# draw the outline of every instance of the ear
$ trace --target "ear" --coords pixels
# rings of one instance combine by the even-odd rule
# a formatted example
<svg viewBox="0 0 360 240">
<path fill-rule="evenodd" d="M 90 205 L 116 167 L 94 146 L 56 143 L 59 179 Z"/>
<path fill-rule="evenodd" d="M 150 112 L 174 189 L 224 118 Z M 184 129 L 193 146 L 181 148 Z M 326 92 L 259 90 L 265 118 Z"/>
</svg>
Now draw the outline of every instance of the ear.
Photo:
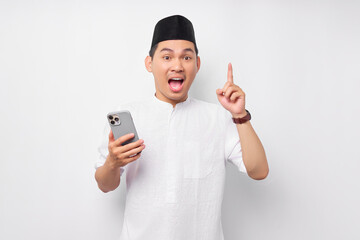
<svg viewBox="0 0 360 240">
<path fill-rule="evenodd" d="M 197 73 L 199 71 L 201 63 L 200 58 L 201 57 L 197 56 Z"/>
<path fill-rule="evenodd" d="M 152 58 L 149 56 L 148 55 L 145 59 L 145 66 L 148 72 L 152 72 L 152 67 L 151 66 L 152 62 Z"/>
</svg>

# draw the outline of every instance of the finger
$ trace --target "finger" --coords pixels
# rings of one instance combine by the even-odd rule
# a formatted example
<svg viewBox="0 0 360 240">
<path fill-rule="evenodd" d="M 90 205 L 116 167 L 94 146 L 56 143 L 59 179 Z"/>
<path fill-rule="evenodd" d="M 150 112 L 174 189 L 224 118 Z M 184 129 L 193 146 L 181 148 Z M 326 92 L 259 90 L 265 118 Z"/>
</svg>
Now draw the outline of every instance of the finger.
<svg viewBox="0 0 360 240">
<path fill-rule="evenodd" d="M 139 139 L 138 141 L 127 144 L 124 146 L 120 148 L 122 148 L 121 150 L 122 152 L 126 152 L 140 146 L 140 145 L 144 143 L 144 140 L 143 139 Z"/>
<path fill-rule="evenodd" d="M 109 137 L 109 143 L 112 143 L 114 140 L 115 142 L 112 130 L 110 130 Z"/>
<path fill-rule="evenodd" d="M 222 95 L 224 95 L 227 90 L 227 89 L 233 84 L 227 81 L 221 90 L 222 90 Z"/>
<path fill-rule="evenodd" d="M 233 72 L 232 65 L 230 62 L 228 65 L 228 73 L 227 78 L 228 82 L 233 83 Z"/>
<path fill-rule="evenodd" d="M 137 154 L 142 151 L 145 147 L 145 146 L 144 144 L 140 146 L 124 153 L 124 156 L 127 157 L 131 156 L 135 154 Z"/>
<path fill-rule="evenodd" d="M 129 164 L 129 163 L 134 161 L 141 157 L 141 153 L 138 154 L 132 157 L 126 159 L 126 164 L 125 165 Z"/>
<path fill-rule="evenodd" d="M 224 95 L 227 99 L 229 99 L 233 92 L 238 91 L 238 88 L 234 86 L 230 86 L 226 91 Z"/>
<path fill-rule="evenodd" d="M 230 97 L 230 101 L 233 102 L 235 102 L 241 95 L 241 93 L 239 92 L 234 92 Z"/>
<path fill-rule="evenodd" d="M 134 138 L 134 133 L 128 133 L 130 134 L 126 134 L 120 137 L 116 140 L 115 140 L 114 144 L 117 146 L 118 146 L 127 141 L 133 138 Z"/>
<path fill-rule="evenodd" d="M 116 142 L 111 144 L 109 150 L 112 154 L 118 156 L 118 158 L 122 158 L 121 156 L 128 151 L 140 146 L 140 145 L 144 143 L 144 140 L 140 139 L 138 141 L 127 144 L 123 146 L 121 145 L 115 145 Z"/>
</svg>

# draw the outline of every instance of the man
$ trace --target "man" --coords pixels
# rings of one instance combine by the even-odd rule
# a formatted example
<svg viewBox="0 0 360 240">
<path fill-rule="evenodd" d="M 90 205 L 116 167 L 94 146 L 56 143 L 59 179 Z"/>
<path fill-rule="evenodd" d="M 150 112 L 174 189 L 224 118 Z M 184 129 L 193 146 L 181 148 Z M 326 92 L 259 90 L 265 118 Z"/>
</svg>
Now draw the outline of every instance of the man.
<svg viewBox="0 0 360 240">
<path fill-rule="evenodd" d="M 150 53 L 145 60 L 146 69 L 153 74 L 156 88 L 155 96 L 147 102 L 127 104 L 118 108 L 131 111 L 139 135 L 142 139 L 124 146 L 120 144 L 134 137 L 130 133 L 115 140 L 109 128 L 105 131 L 110 133 L 100 148 L 100 158 L 95 175 L 99 188 L 105 192 L 112 191 L 119 186 L 122 173 L 126 171 L 127 196 L 121 239 L 126 240 L 154 239 L 159 240 L 187 240 L 196 239 L 217 240 L 224 239 L 221 223 L 221 208 L 225 179 L 225 166 L 229 162 L 237 166 L 240 171 L 245 172 L 253 179 L 264 179 L 268 173 L 268 166 L 264 150 L 260 141 L 250 123 L 250 114 L 245 108 L 245 93 L 233 81 L 231 64 L 229 64 L 227 80 L 223 88 L 215 90 L 221 106 L 190 98 L 188 92 L 200 67 L 200 61 L 192 23 L 183 16 L 175 15 L 160 20 L 155 27 Z"/>
</svg>

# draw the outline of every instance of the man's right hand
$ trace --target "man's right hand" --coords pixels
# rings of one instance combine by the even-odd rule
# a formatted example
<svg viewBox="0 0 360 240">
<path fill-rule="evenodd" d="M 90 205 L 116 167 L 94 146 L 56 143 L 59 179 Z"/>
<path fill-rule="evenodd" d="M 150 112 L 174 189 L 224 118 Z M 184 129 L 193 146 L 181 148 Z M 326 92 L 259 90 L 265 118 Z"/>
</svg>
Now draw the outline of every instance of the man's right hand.
<svg viewBox="0 0 360 240">
<path fill-rule="evenodd" d="M 141 155 L 141 151 L 145 148 L 144 141 L 141 139 L 135 142 L 127 144 L 123 146 L 121 144 L 134 137 L 134 133 L 127 134 L 122 136 L 115 141 L 112 131 L 110 129 L 109 140 L 108 149 L 109 153 L 106 160 L 105 164 L 109 167 L 114 170 L 124 166 L 131 162 L 137 160 Z"/>
</svg>

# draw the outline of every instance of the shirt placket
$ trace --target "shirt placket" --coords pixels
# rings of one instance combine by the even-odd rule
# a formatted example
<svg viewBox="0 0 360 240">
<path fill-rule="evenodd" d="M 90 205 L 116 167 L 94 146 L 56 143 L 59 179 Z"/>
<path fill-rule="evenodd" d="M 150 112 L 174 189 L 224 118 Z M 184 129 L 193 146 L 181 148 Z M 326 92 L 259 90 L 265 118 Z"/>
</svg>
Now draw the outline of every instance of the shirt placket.
<svg viewBox="0 0 360 240">
<path fill-rule="evenodd" d="M 166 178 L 167 183 L 166 185 L 167 189 L 166 190 L 166 203 L 176 203 L 178 198 L 179 190 L 180 185 L 178 181 L 180 180 L 178 176 L 178 166 L 177 168 L 178 161 L 176 153 L 177 152 L 176 145 L 176 132 L 175 119 L 177 111 L 176 107 L 174 107 L 169 115 L 168 122 L 168 133 L 166 151 L 165 149 L 166 155 Z"/>
</svg>

